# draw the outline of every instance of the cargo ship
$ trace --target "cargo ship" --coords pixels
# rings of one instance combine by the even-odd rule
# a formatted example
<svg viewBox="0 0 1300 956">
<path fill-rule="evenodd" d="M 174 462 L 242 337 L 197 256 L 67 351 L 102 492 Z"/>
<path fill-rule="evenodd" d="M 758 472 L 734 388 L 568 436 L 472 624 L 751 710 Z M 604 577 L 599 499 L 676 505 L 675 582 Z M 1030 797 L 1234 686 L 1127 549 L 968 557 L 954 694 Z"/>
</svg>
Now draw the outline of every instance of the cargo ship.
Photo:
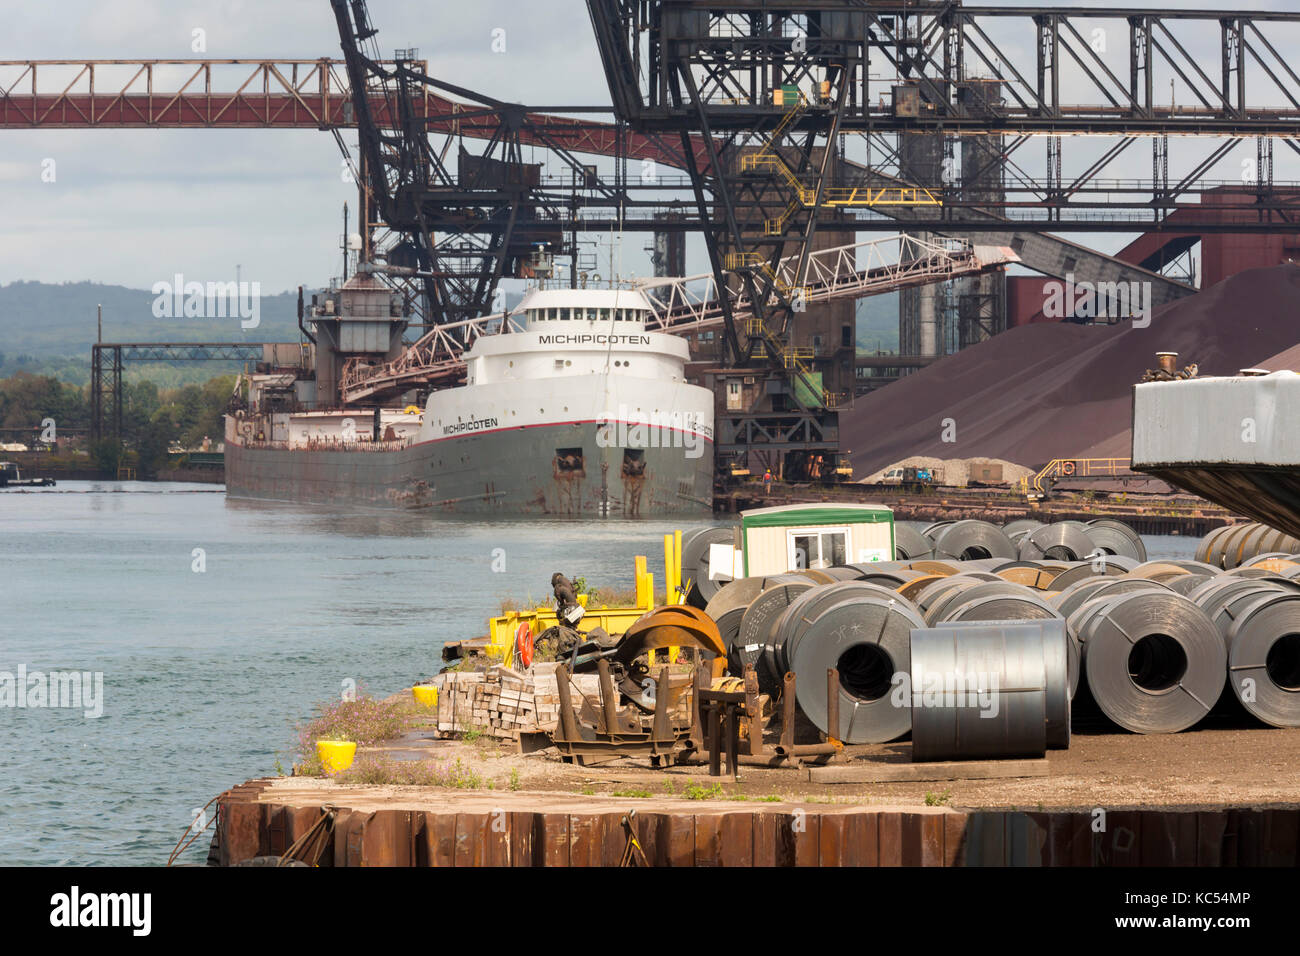
<svg viewBox="0 0 1300 956">
<path fill-rule="evenodd" d="M 227 496 L 320 504 L 474 513 L 630 516 L 704 514 L 712 511 L 714 397 L 710 390 L 686 382 L 687 341 L 646 327 L 651 305 L 641 291 L 625 289 L 531 289 L 512 312 L 464 351 L 464 383 L 430 392 L 423 405 L 402 403 L 390 408 L 334 405 L 342 367 L 361 353 L 391 360 L 401 353 L 402 318 L 390 304 L 390 291 L 371 276 L 357 275 L 330 297 L 314 297 L 308 356 L 297 368 L 263 367 L 249 378 L 248 400 L 226 416 L 225 459 Z"/>
</svg>

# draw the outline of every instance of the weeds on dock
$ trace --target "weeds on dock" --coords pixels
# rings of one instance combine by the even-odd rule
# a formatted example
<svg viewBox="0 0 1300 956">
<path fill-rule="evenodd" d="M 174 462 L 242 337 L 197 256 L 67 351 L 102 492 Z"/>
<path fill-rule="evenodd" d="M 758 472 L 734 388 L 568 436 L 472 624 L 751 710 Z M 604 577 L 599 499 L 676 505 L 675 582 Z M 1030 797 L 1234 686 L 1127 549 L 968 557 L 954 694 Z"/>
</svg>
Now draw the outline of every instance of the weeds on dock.
<svg viewBox="0 0 1300 956">
<path fill-rule="evenodd" d="M 352 700 L 343 700 L 317 705 L 313 719 L 298 728 L 299 760 L 293 768 L 296 775 L 319 776 L 324 774 L 316 750 L 318 740 L 344 740 L 356 743 L 359 747 L 397 738 L 420 723 L 428 715 L 419 711 L 412 700 L 395 699 L 378 700 L 363 693 Z"/>
<path fill-rule="evenodd" d="M 689 781 L 684 791 L 685 798 L 691 800 L 703 800 L 714 799 L 723 796 L 723 789 L 721 783 L 716 783 L 709 787 L 698 785 Z"/>
<path fill-rule="evenodd" d="M 927 792 L 924 801 L 926 806 L 941 806 L 947 804 L 951 797 L 952 792 L 951 789 L 946 789 L 940 793 Z"/>
<path fill-rule="evenodd" d="M 471 790 L 495 788 L 492 781 L 486 781 L 480 775 L 458 758 L 448 762 L 396 760 L 382 755 L 366 754 L 358 757 L 351 766 L 334 778 L 338 783 L 347 784 L 433 787 Z"/>
</svg>

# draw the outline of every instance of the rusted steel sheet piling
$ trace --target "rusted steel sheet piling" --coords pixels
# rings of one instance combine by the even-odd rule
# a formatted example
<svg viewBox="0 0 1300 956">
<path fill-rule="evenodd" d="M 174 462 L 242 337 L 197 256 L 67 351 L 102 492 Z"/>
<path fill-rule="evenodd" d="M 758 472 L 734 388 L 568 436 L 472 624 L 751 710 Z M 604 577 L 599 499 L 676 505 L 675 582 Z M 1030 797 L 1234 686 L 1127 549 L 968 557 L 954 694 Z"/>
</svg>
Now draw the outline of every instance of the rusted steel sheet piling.
<svg viewBox="0 0 1300 956">
<path fill-rule="evenodd" d="M 549 793 L 397 794 L 386 788 L 301 787 L 291 779 L 252 781 L 221 795 L 218 827 L 221 864 L 282 854 L 315 825 L 325 804 L 338 809 L 319 864 L 332 866 L 618 866 L 633 832 L 649 864 L 659 866 L 1099 866 L 1125 865 L 1232 866 L 1294 866 L 1300 849 L 1300 809 L 1216 809 L 1208 811 L 1110 811 L 1099 831 L 1091 811 L 960 811 L 943 808 L 879 808 L 786 804 L 701 803 L 677 799 L 617 800 Z"/>
</svg>

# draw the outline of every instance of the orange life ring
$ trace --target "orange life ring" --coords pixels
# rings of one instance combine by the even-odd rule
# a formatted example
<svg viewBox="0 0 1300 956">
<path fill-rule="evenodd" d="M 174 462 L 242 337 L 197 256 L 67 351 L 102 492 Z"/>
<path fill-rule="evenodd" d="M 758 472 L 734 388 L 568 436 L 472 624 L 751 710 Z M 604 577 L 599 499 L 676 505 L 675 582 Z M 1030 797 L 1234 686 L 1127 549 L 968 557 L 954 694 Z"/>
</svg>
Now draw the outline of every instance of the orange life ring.
<svg viewBox="0 0 1300 956">
<path fill-rule="evenodd" d="M 1072 461 L 1064 461 L 1061 468 L 1063 474 L 1068 476 L 1075 474 L 1075 463 Z"/>
<path fill-rule="evenodd" d="M 525 669 L 530 667 L 533 659 L 534 649 L 534 636 L 528 623 L 521 623 L 516 630 L 515 639 L 515 647 L 516 655 Z"/>
</svg>

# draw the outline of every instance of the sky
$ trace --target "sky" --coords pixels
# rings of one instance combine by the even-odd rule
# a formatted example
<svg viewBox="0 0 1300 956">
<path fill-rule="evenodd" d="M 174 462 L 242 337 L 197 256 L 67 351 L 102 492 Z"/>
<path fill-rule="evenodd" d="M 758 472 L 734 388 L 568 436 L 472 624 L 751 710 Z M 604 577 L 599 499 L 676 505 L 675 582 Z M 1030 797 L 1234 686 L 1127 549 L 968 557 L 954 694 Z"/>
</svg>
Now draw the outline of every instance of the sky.
<svg viewBox="0 0 1300 956">
<path fill-rule="evenodd" d="M 24 278 L 52 282 L 89 280 L 145 288 L 177 274 L 204 282 L 240 278 L 261 283 L 263 293 L 323 284 L 339 272 L 343 203 L 355 206 L 355 187 L 342 180 L 339 150 L 330 134 L 312 130 L 41 130 L 0 131 L 0 284 Z M 341 55 L 329 0 L 62 0 L 12 5 L 0 41 L 0 60 L 172 58 L 312 58 Z M 497 97 L 536 105 L 609 103 L 604 78 L 584 0 L 370 0 L 380 51 L 416 47 L 433 75 Z M 629 234 L 620 258 L 625 273 L 646 268 L 645 235 Z M 1129 161 L 1129 175 L 1150 177 L 1150 151 L 1139 143 Z M 1171 176 L 1198 159 L 1199 150 L 1174 142 Z M 1279 155 L 1278 178 L 1298 179 L 1295 164 Z M 1232 156 L 1212 175 L 1235 178 L 1240 157 Z M 1080 164 L 1104 146 L 1072 143 Z M 1288 9 L 1285 0 L 1251 0 L 1254 9 Z M 1164 2 L 1166 8 L 1223 7 L 1223 3 Z M 1117 247 L 1120 237 L 1093 237 L 1083 240 L 1101 247 Z M 1217 68 L 1217 38 L 1207 35 L 1211 53 L 1207 71 Z M 493 31 L 504 29 L 505 52 L 493 52 Z M 204 30 L 205 52 L 193 52 L 194 30 Z M 0 85 L 11 83 L 15 68 L 0 66 Z M 1109 55 L 1125 62 L 1127 37 Z M 53 159 L 54 182 L 41 180 Z M 112 79 L 101 74 L 99 89 L 112 88 Z"/>
</svg>

